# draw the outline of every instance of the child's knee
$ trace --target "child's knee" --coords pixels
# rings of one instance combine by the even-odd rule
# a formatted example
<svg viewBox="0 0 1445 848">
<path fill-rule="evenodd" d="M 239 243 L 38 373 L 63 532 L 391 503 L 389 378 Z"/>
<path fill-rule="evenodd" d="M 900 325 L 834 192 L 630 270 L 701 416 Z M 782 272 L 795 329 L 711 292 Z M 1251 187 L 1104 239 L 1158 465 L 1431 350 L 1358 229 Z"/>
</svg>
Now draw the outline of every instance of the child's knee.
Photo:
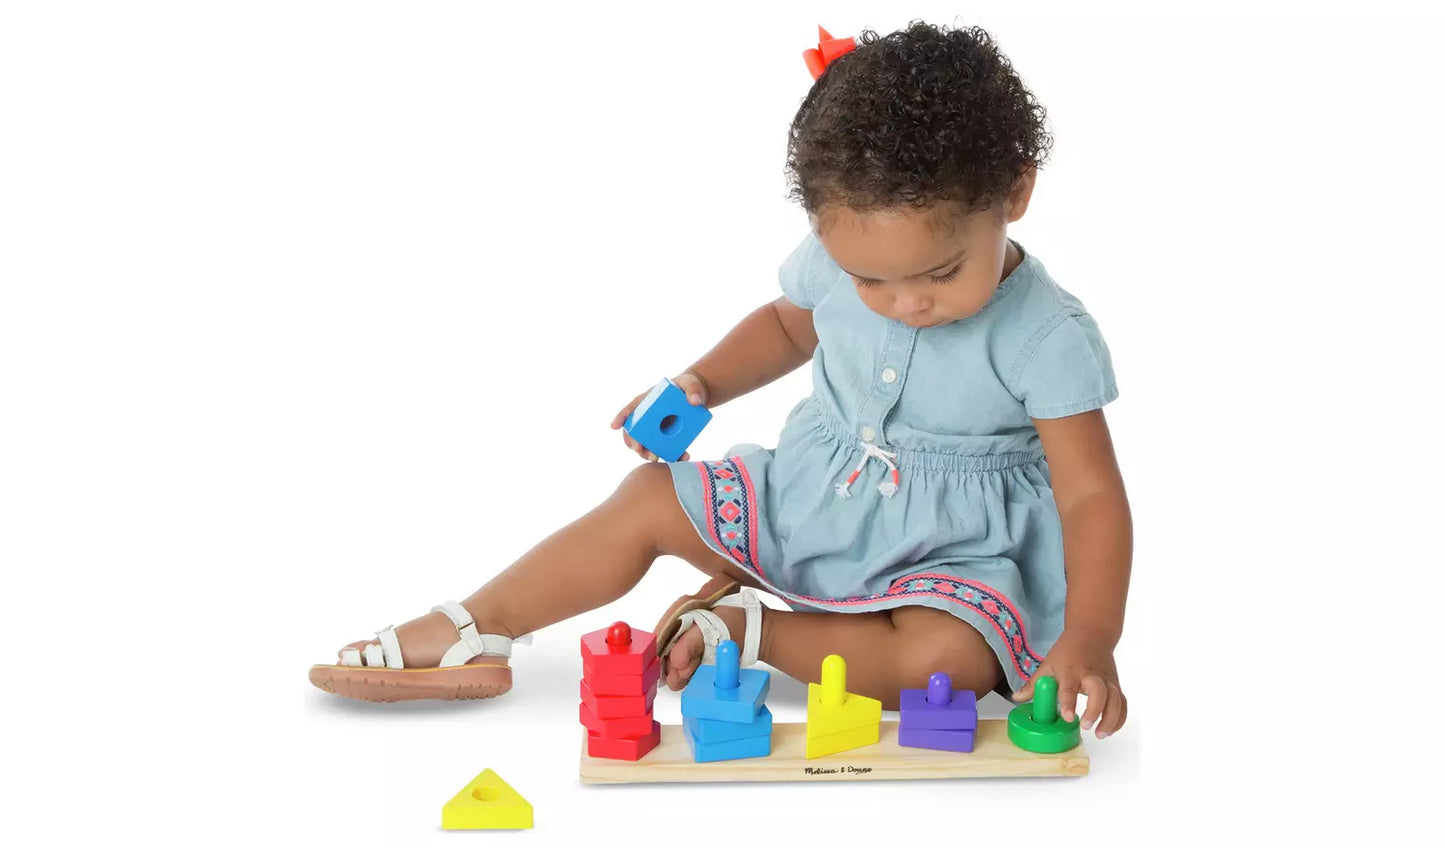
<svg viewBox="0 0 1445 848">
<path fill-rule="evenodd" d="M 639 500 L 651 500 L 666 496 L 673 497 L 672 475 L 668 466 L 661 463 L 645 463 L 634 468 L 624 477 L 616 492 L 616 496 Z"/>
<path fill-rule="evenodd" d="M 906 632 L 908 644 L 900 663 L 900 671 L 903 676 L 903 688 L 925 688 L 932 673 L 941 672 L 949 675 L 955 690 L 973 690 L 980 698 L 995 688 L 1003 675 L 995 654 L 982 635 L 972 626 L 951 614 L 929 608 L 919 608 L 903 616 L 894 615 L 895 625 Z"/>
</svg>

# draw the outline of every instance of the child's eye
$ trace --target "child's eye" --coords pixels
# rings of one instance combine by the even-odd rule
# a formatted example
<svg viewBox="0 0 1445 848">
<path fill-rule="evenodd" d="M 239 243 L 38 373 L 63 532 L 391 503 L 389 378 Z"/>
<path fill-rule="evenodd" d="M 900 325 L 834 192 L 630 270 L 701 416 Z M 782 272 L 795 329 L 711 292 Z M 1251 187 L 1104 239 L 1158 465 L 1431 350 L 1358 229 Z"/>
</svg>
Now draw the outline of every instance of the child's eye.
<svg viewBox="0 0 1445 848">
<path fill-rule="evenodd" d="M 931 276 L 932 282 L 940 284 L 950 282 L 956 278 L 960 272 L 962 263 L 961 263 L 947 274 L 943 276 Z"/>
<path fill-rule="evenodd" d="M 930 275 L 930 279 L 935 283 L 941 284 L 950 282 L 957 278 L 963 263 L 961 263 L 945 275 L 941 276 L 934 276 Z M 856 284 L 863 287 L 870 287 L 880 285 L 883 281 L 862 278 L 854 276 L 853 278 Z"/>
</svg>

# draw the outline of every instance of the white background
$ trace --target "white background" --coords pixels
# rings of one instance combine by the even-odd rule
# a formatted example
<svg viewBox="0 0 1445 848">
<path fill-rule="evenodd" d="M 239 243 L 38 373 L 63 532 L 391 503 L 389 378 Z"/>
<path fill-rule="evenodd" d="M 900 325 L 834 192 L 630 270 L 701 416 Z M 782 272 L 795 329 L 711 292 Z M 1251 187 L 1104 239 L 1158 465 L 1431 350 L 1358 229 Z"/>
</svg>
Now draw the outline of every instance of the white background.
<svg viewBox="0 0 1445 848">
<path fill-rule="evenodd" d="M 155 844 L 421 844 L 442 838 L 439 806 L 483 767 L 494 767 L 534 803 L 540 844 L 734 844 L 773 836 L 813 844 L 1192 841 L 1216 830 L 1236 839 L 1385 836 L 1410 828 L 1440 723 L 1427 602 L 1440 583 L 1438 460 L 1442 26 L 1397 4 L 1289 4 L 1244 16 L 1245 3 L 1169 4 L 867 3 L 553 4 L 294 2 L 18 3 L 0 6 L 0 619 L 4 642 L 3 831 L 36 845 L 99 838 Z M 1110 342 L 1123 396 L 1108 409 L 1138 528 L 1135 575 L 1119 662 L 1132 716 L 1119 736 L 1089 745 L 1094 771 L 1084 780 L 582 789 L 576 779 L 576 636 L 621 616 L 648 627 L 668 602 L 701 582 L 684 563 L 664 559 L 634 593 L 613 606 L 545 630 L 518 658 L 514 692 L 484 704 L 354 705 L 312 689 L 305 672 L 347 642 L 467 594 L 541 538 L 604 498 L 636 460 L 605 425 L 625 400 L 692 361 L 750 309 L 777 295 L 776 267 L 807 225 L 784 195 L 785 128 L 811 83 L 800 57 L 822 23 L 836 35 L 897 29 L 913 19 L 988 27 L 1046 108 L 1057 143 L 1026 216 L 1012 232 L 1091 308 Z M 806 369 L 720 410 L 693 454 L 775 438 L 785 412 L 809 387 Z M 782 720 L 802 719 L 800 686 L 779 680 L 772 703 Z M 677 697 L 662 695 L 657 716 L 677 721 Z"/>
</svg>

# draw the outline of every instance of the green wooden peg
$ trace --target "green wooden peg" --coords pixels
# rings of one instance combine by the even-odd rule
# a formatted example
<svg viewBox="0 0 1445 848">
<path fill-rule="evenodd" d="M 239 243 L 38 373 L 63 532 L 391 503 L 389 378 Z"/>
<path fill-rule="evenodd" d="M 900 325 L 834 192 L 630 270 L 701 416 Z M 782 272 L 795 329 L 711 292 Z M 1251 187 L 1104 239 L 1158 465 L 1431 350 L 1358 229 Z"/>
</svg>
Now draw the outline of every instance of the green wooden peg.
<svg viewBox="0 0 1445 848">
<path fill-rule="evenodd" d="M 1008 719 L 1008 735 L 1011 742 L 1021 749 L 1036 753 L 1050 754 L 1067 751 L 1077 746 L 1082 741 L 1078 717 L 1069 722 L 1062 719 L 1058 709 L 1058 683 L 1052 676 L 1042 676 L 1034 682 L 1034 700 L 1029 704 L 1020 705 L 1011 710 Z"/>
</svg>

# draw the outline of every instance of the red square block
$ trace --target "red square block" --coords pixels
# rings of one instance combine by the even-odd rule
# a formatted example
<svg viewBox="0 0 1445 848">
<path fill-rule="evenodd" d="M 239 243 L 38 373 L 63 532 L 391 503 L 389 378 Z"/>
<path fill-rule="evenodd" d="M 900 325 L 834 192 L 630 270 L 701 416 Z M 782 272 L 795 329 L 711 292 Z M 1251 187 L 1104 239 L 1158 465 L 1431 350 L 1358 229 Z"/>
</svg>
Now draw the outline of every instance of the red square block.
<svg viewBox="0 0 1445 848">
<path fill-rule="evenodd" d="M 611 739 L 591 733 L 588 734 L 588 755 L 594 757 L 634 761 L 639 760 L 658 745 L 660 741 L 660 724 L 654 721 L 650 732 L 644 736 L 632 739 Z"/>
<path fill-rule="evenodd" d="M 640 696 L 599 696 L 592 692 L 586 681 L 581 681 L 580 688 L 582 703 L 587 707 L 600 719 L 630 718 L 650 714 L 657 692 L 655 688 Z"/>
<path fill-rule="evenodd" d="M 581 723 L 592 734 L 612 739 L 637 738 L 649 734 L 654 723 L 651 711 L 640 716 L 606 720 L 598 718 L 586 704 L 579 704 L 579 718 Z"/>
<path fill-rule="evenodd" d="M 642 676 L 649 665 L 657 659 L 655 636 L 650 632 L 632 629 L 624 622 L 617 622 L 607 628 L 589 633 L 581 637 L 581 650 L 585 668 L 592 668 L 586 675 L 629 676 Z"/>
<path fill-rule="evenodd" d="M 660 675 L 661 659 L 656 657 L 642 675 L 619 676 L 615 675 L 598 675 L 584 659 L 584 679 L 594 694 L 601 696 L 633 696 L 644 695 L 647 691 L 656 689 Z"/>
</svg>

